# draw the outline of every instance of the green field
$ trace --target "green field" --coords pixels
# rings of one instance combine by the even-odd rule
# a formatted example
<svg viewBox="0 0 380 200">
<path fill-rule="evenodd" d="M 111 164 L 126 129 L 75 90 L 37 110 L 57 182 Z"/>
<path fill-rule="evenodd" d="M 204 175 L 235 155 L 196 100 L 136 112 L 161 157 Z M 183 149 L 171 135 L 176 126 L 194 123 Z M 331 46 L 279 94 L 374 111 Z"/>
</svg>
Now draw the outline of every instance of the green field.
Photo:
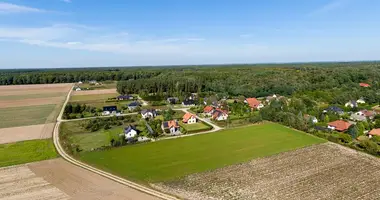
<svg viewBox="0 0 380 200">
<path fill-rule="evenodd" d="M 89 83 L 85 83 L 78 85 L 80 88 L 89 88 L 93 90 L 110 89 L 116 88 L 117 82 L 115 81 L 105 81 L 107 82 L 102 82 L 102 85 L 90 85 Z"/>
<path fill-rule="evenodd" d="M 114 94 L 100 94 L 82 95 L 77 95 L 71 96 L 70 101 L 71 102 L 89 101 L 104 101 L 110 98 L 114 98 L 118 96 L 119 95 L 115 92 Z"/>
<path fill-rule="evenodd" d="M 0 96 L 0 100 L 15 100 L 30 99 L 43 98 L 58 97 L 63 96 L 67 93 L 65 92 L 57 92 L 55 93 L 50 93 L 32 94 L 18 95 Z"/>
<path fill-rule="evenodd" d="M 208 126 L 201 122 L 198 122 L 194 124 L 188 124 L 184 123 L 181 121 L 180 120 L 179 125 L 187 131 L 190 132 L 195 132 L 204 131 L 212 129 L 212 128 Z"/>
<path fill-rule="evenodd" d="M 24 141 L 15 143 L 7 144 L 0 144 L 0 167 L 2 167 L 20 164 L 37 161 L 49 159 L 58 157 L 52 140 L 50 139 L 45 140 L 36 140 Z"/>
<path fill-rule="evenodd" d="M 94 132 L 91 132 L 82 127 L 80 123 L 83 123 L 79 121 L 74 121 L 72 122 L 66 122 L 61 125 L 60 129 L 60 133 L 63 134 L 68 134 L 70 139 L 70 143 L 78 144 L 82 150 L 86 151 L 90 151 L 91 149 L 109 145 L 110 143 L 110 137 L 120 135 L 118 134 L 123 133 L 123 127 L 125 126 L 113 127 L 108 130 L 104 130 L 102 129 L 98 131 Z"/>
<path fill-rule="evenodd" d="M 145 182 L 155 182 L 171 180 L 190 174 L 214 169 L 233 164 L 243 162 L 260 157 L 267 156 L 303 147 L 310 145 L 324 142 L 324 140 L 283 126 L 278 124 L 269 123 L 265 124 L 225 130 L 214 133 L 182 138 L 170 140 L 165 140 L 151 143 L 128 146 L 113 149 L 105 151 L 93 152 L 87 152 L 80 155 L 83 161 L 102 169 L 123 177 L 136 181 Z"/>
<path fill-rule="evenodd" d="M 98 108 L 102 108 L 105 106 L 111 106 L 115 105 L 121 110 L 123 106 L 125 106 L 134 101 L 130 100 L 131 101 L 119 101 L 107 102 L 108 99 L 117 97 L 119 95 L 116 93 L 114 94 L 107 94 L 87 95 L 75 95 L 71 97 L 69 102 L 73 103 L 84 104 Z"/>
<path fill-rule="evenodd" d="M 56 105 L 52 104 L 51 104 L 46 105 L 30 106 L 22 107 L 0 108 L 0 120 L 1 118 L 0 128 L 4 128 L 22 126 L 32 125 L 43 124 L 46 122 L 48 123 L 53 122 L 48 120 L 47 120 L 50 114 L 56 109 Z"/>
</svg>

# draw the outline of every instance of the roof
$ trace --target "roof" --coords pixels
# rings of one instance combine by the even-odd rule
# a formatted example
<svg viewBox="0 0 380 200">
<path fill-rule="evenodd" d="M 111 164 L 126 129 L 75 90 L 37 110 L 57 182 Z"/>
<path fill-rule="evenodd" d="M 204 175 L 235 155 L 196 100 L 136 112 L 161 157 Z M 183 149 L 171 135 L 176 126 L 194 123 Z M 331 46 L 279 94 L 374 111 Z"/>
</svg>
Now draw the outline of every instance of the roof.
<svg viewBox="0 0 380 200">
<path fill-rule="evenodd" d="M 215 109 L 213 113 L 213 118 L 216 118 L 222 115 L 223 114 L 229 115 L 226 113 L 228 112 L 220 109 Z"/>
<path fill-rule="evenodd" d="M 366 117 L 372 117 L 376 114 L 375 113 L 374 111 L 364 110 L 362 110 L 358 112 L 364 113 L 362 114 Z"/>
<path fill-rule="evenodd" d="M 338 120 L 328 123 L 329 126 L 335 127 L 335 130 L 342 131 L 344 131 L 348 129 L 351 125 L 350 123 L 342 120 Z"/>
<path fill-rule="evenodd" d="M 357 121 L 365 121 L 368 119 L 364 116 L 355 114 L 354 112 L 353 114 L 351 114 L 350 118 Z"/>
<path fill-rule="evenodd" d="M 250 107 L 252 108 L 256 108 L 262 103 L 260 101 L 255 98 L 247 98 L 246 100 Z"/>
<path fill-rule="evenodd" d="M 360 83 L 358 84 L 362 87 L 370 87 L 370 85 L 366 83 Z"/>
<path fill-rule="evenodd" d="M 165 129 L 168 128 L 175 127 L 179 127 L 179 125 L 177 121 L 176 120 L 173 120 L 169 121 L 163 122 L 163 125 Z"/>
<path fill-rule="evenodd" d="M 195 104 L 195 101 L 190 99 L 186 99 L 188 100 L 184 100 L 183 103 L 185 105 L 191 105 Z"/>
<path fill-rule="evenodd" d="M 208 113 L 214 110 L 215 109 L 211 106 L 207 106 L 204 108 L 204 112 Z"/>
<path fill-rule="evenodd" d="M 156 113 L 155 109 L 145 109 L 141 111 L 141 114 L 145 114 L 150 112 L 154 114 L 155 113 Z"/>
<path fill-rule="evenodd" d="M 126 134 L 130 132 L 131 130 L 135 130 L 136 132 L 140 132 L 135 128 L 137 127 L 133 126 L 129 125 L 129 126 L 124 128 L 124 133 Z"/>
<path fill-rule="evenodd" d="M 103 109 L 103 111 L 116 111 L 117 110 L 117 106 L 104 106 Z"/>
<path fill-rule="evenodd" d="M 128 106 L 131 107 L 135 107 L 140 106 L 140 103 L 135 101 L 135 102 L 130 103 Z"/>
<path fill-rule="evenodd" d="M 134 96 L 128 95 L 120 95 L 116 98 L 130 98 Z"/>
<path fill-rule="evenodd" d="M 189 113 L 186 113 L 183 117 L 183 121 L 184 123 L 188 122 L 189 119 L 193 117 L 195 117 L 195 115 L 191 113 L 187 112 Z"/>
<path fill-rule="evenodd" d="M 370 135 L 373 135 L 380 136 L 380 128 L 376 129 L 374 129 L 369 132 Z"/>
<path fill-rule="evenodd" d="M 327 111 L 338 112 L 343 112 L 343 109 L 340 108 L 336 106 L 331 106 L 326 109 Z"/>
<path fill-rule="evenodd" d="M 347 102 L 347 104 L 351 104 L 355 107 L 357 107 L 357 102 L 354 100 L 350 100 L 352 101 Z"/>
</svg>

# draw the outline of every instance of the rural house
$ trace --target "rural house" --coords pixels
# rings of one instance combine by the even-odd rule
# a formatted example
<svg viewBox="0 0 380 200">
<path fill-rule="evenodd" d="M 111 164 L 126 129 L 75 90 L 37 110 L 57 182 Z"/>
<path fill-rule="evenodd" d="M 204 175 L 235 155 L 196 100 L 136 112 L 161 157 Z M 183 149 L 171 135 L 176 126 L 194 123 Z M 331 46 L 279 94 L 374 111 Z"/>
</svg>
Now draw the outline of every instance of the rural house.
<svg viewBox="0 0 380 200">
<path fill-rule="evenodd" d="M 212 116 L 214 109 L 214 107 L 210 106 L 206 106 L 205 108 L 204 106 L 203 112 L 205 116 Z"/>
<path fill-rule="evenodd" d="M 306 121 L 310 121 L 314 124 L 318 123 L 318 119 L 314 116 L 313 116 L 306 114 L 305 113 L 304 118 Z"/>
<path fill-rule="evenodd" d="M 116 113 L 117 111 L 117 106 L 104 106 L 103 109 L 103 113 L 101 114 L 106 115 L 110 115 L 112 113 Z"/>
<path fill-rule="evenodd" d="M 370 85 L 366 83 L 359 83 L 359 86 L 362 87 L 370 87 Z"/>
<path fill-rule="evenodd" d="M 375 114 L 375 112 L 373 111 L 365 110 L 361 110 L 359 111 L 354 114 L 359 115 L 369 118 L 371 120 L 374 118 Z"/>
<path fill-rule="evenodd" d="M 145 109 L 141 111 L 142 118 L 146 119 L 151 118 L 153 118 L 157 116 L 157 113 L 155 109 Z"/>
<path fill-rule="evenodd" d="M 183 106 L 195 106 L 195 101 L 191 99 L 186 99 L 188 100 L 184 100 L 182 103 Z"/>
<path fill-rule="evenodd" d="M 81 89 L 82 88 L 78 87 L 74 90 L 77 91 L 81 91 Z"/>
<path fill-rule="evenodd" d="M 196 123 L 197 121 L 197 119 L 195 115 L 191 113 L 186 113 L 183 117 L 183 123 L 192 124 Z"/>
<path fill-rule="evenodd" d="M 217 97 L 215 96 L 211 96 L 209 97 L 205 97 L 203 102 L 205 106 L 206 105 L 211 105 L 215 107 L 218 107 L 219 106 Z"/>
<path fill-rule="evenodd" d="M 168 133 L 172 135 L 176 135 L 180 134 L 180 127 L 178 123 L 178 121 L 174 120 L 170 120 L 172 121 L 167 121 L 162 123 L 162 128 L 165 133 Z"/>
<path fill-rule="evenodd" d="M 324 113 L 331 112 L 339 115 L 343 115 L 344 113 L 343 109 L 340 108 L 336 106 L 331 106 L 329 107 L 323 111 Z"/>
<path fill-rule="evenodd" d="M 125 139 L 128 140 L 134 138 L 138 135 L 140 131 L 137 129 L 136 128 L 136 127 L 130 125 L 124 129 L 124 131 Z"/>
<path fill-rule="evenodd" d="M 133 96 L 129 95 L 121 95 L 115 98 L 120 101 L 127 100 L 132 100 L 135 98 Z"/>
<path fill-rule="evenodd" d="M 366 103 L 364 99 L 362 98 L 359 99 L 355 102 L 358 104 L 365 104 Z"/>
<path fill-rule="evenodd" d="M 353 113 L 352 115 L 351 113 L 350 119 L 354 121 L 367 121 L 367 118 L 363 115 L 358 115 L 357 113 Z"/>
<path fill-rule="evenodd" d="M 139 102 L 135 101 L 136 102 L 133 102 L 129 104 L 128 105 L 128 110 L 131 111 L 132 111 L 141 106 Z"/>
<path fill-rule="evenodd" d="M 345 104 L 345 107 L 349 107 L 354 108 L 358 107 L 358 105 L 356 101 L 354 100 L 352 100 L 348 102 Z"/>
<path fill-rule="evenodd" d="M 219 109 L 215 109 L 212 115 L 212 118 L 217 121 L 220 121 L 227 120 L 228 116 L 227 111 L 226 111 Z"/>
<path fill-rule="evenodd" d="M 255 110 L 259 110 L 265 106 L 260 102 L 260 101 L 255 98 L 248 98 L 243 102 L 247 103 L 248 103 L 248 104 L 252 110 L 257 109 Z"/>
<path fill-rule="evenodd" d="M 167 102 L 170 104 L 177 104 L 179 101 L 180 100 L 176 97 L 169 97 L 168 99 L 167 97 Z"/>
<path fill-rule="evenodd" d="M 369 138 L 372 138 L 374 136 L 380 136 L 380 129 L 375 129 L 371 130 L 368 134 Z"/>
<path fill-rule="evenodd" d="M 344 132 L 348 130 L 351 125 L 350 123 L 342 120 L 338 120 L 328 123 L 328 127 L 327 128 L 331 130 L 335 130 L 340 132 Z"/>
</svg>

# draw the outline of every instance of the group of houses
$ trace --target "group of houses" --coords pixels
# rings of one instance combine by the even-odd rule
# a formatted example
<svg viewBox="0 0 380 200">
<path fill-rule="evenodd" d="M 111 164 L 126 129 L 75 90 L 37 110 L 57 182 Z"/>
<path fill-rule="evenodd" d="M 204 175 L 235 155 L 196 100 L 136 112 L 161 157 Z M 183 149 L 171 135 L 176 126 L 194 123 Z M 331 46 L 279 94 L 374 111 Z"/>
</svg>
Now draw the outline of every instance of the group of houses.
<svg viewBox="0 0 380 200">
<path fill-rule="evenodd" d="M 203 112 L 206 117 L 210 117 L 214 120 L 219 121 L 227 120 L 228 116 L 228 111 L 224 110 L 221 109 L 216 107 L 210 106 L 205 106 Z"/>
<path fill-rule="evenodd" d="M 339 120 L 335 120 L 337 121 L 329 122 L 327 127 L 328 129 L 333 131 L 344 132 L 348 131 L 351 126 L 355 124 L 351 121 Z M 380 129 L 373 129 L 367 133 L 369 138 L 372 138 L 374 136 L 380 136 Z"/>
</svg>

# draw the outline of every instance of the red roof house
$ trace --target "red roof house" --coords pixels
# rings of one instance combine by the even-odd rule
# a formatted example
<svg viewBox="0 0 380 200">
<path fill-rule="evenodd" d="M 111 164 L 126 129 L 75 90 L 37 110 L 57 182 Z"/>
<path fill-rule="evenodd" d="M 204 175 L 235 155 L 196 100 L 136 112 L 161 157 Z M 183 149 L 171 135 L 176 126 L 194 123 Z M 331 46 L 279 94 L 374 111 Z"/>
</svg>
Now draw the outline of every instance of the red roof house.
<svg viewBox="0 0 380 200">
<path fill-rule="evenodd" d="M 369 134 L 371 136 L 380 136 L 380 129 L 374 129 L 370 131 Z"/>
<path fill-rule="evenodd" d="M 192 124 L 192 123 L 196 123 L 196 116 L 194 114 L 190 113 L 186 113 L 183 117 L 183 120 L 181 120 L 185 123 Z"/>
<path fill-rule="evenodd" d="M 328 123 L 328 128 L 332 130 L 336 130 L 342 132 L 347 131 L 351 125 L 351 124 L 345 121 L 341 120 L 336 120 L 338 121 L 335 121 Z"/>
<path fill-rule="evenodd" d="M 204 113 L 209 113 L 213 111 L 215 109 L 211 106 L 206 106 L 204 109 Z"/>
<path fill-rule="evenodd" d="M 263 107 L 263 105 L 260 101 L 255 98 L 248 98 L 244 101 L 249 104 L 249 106 L 253 109 L 261 109 L 259 108 Z"/>
<path fill-rule="evenodd" d="M 366 83 L 360 83 L 358 84 L 362 87 L 370 87 L 370 85 Z"/>
</svg>

